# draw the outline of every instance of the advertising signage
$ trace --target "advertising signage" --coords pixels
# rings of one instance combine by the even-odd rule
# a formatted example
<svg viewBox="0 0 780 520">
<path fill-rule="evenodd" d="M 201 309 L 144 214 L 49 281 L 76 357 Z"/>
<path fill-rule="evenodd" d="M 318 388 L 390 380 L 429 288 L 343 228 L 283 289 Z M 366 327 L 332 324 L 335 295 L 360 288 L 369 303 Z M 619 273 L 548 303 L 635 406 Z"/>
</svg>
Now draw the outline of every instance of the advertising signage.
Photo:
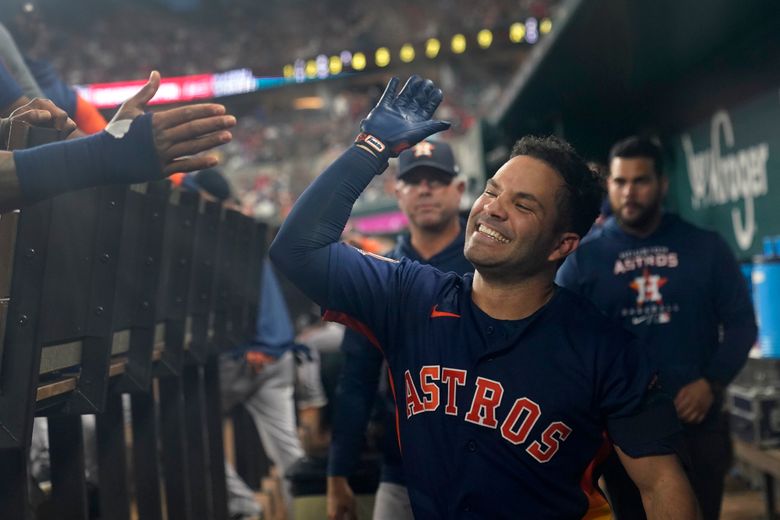
<svg viewBox="0 0 780 520">
<path fill-rule="evenodd" d="M 162 78 L 160 88 L 150 104 L 163 104 L 205 100 L 247 93 L 284 84 L 284 78 L 256 78 L 249 69 L 238 69 L 220 73 Z M 116 107 L 133 95 L 147 82 L 142 80 L 82 85 L 76 87 L 80 95 L 100 109 Z"/>
<path fill-rule="evenodd" d="M 747 258 L 762 251 L 763 237 L 780 235 L 780 96 L 777 90 L 744 104 L 714 111 L 708 120 L 668 140 L 667 145 L 672 156 L 670 171 L 672 186 L 670 201 L 682 216 L 704 227 L 717 230 L 729 243 L 739 258 Z"/>
</svg>

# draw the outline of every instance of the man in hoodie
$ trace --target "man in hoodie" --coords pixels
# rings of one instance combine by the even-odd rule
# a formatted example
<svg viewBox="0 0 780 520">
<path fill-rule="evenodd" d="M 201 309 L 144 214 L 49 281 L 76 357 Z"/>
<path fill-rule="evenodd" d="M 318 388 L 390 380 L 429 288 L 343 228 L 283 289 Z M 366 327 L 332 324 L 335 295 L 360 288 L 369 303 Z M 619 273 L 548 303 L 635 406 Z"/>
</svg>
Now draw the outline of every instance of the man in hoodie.
<svg viewBox="0 0 780 520">
<path fill-rule="evenodd" d="M 398 158 L 398 174 L 395 189 L 399 207 L 407 218 L 409 230 L 399 237 L 396 247 L 385 256 L 395 259 L 407 258 L 431 265 L 445 272 L 453 271 L 459 274 L 473 271 L 473 267 L 465 258 L 463 252 L 465 226 L 458 214 L 465 183 L 458 178 L 458 170 L 451 147 L 445 142 L 426 140 L 401 153 Z M 367 338 L 348 328 L 341 346 L 345 359 L 339 381 L 328 466 L 327 504 L 329 520 L 356 519 L 356 502 L 348 480 L 358 463 L 369 418 L 379 384 L 383 362 L 381 353 L 370 345 Z M 395 404 L 388 388 L 385 397 L 385 435 L 383 441 L 383 465 L 380 485 L 376 495 L 373 519 L 401 520 L 413 518 L 404 479 L 400 453 L 395 436 Z"/>
<path fill-rule="evenodd" d="M 568 258 L 557 274 L 557 283 L 590 299 L 606 314 L 619 320 L 637 335 L 659 372 L 659 386 L 673 398 L 678 417 L 684 426 L 685 439 L 691 458 L 690 478 L 705 520 L 718 519 L 723 491 L 723 480 L 731 462 L 731 448 L 726 417 L 722 410 L 723 391 L 743 365 L 757 334 L 752 305 L 746 285 L 731 251 L 718 233 L 703 230 L 662 209 L 663 200 L 668 188 L 668 178 L 664 175 L 661 146 L 649 139 L 631 137 L 615 144 L 610 153 L 608 192 L 613 215 Z M 605 477 L 614 512 L 619 519 L 644 518 L 638 493 L 614 456 L 605 467 Z"/>
</svg>

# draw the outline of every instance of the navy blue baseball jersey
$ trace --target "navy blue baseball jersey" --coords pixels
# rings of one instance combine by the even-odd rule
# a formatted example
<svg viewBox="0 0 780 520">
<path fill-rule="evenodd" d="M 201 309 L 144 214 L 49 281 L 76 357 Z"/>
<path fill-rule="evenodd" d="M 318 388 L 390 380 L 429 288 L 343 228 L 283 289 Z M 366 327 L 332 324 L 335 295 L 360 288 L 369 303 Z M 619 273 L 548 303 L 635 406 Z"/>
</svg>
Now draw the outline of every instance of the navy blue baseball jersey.
<svg viewBox="0 0 780 520">
<path fill-rule="evenodd" d="M 603 432 L 610 419 L 632 414 L 638 408 L 652 375 L 642 355 L 632 345 L 630 335 L 606 319 L 590 303 L 561 288 L 550 303 L 528 319 L 508 322 L 491 318 L 472 303 L 470 294 L 472 277 L 449 274 L 406 260 L 396 263 L 361 254 L 344 246 L 331 251 L 330 294 L 326 318 L 338 320 L 364 333 L 387 358 L 396 397 L 401 450 L 415 514 L 421 518 L 454 518 L 470 512 L 480 518 L 512 518 L 511 511 L 527 511 L 529 518 L 580 518 L 588 508 L 585 471 L 603 442 Z M 622 443 L 618 432 L 611 432 L 614 440 L 631 455 L 633 446 Z"/>
<path fill-rule="evenodd" d="M 679 431 L 670 401 L 664 401 L 657 416 L 645 415 L 647 388 L 654 374 L 629 332 L 600 313 L 590 302 L 560 287 L 549 302 L 530 317 L 515 321 L 495 320 L 481 311 L 471 300 L 472 275 L 460 276 L 404 259 L 395 262 L 337 242 L 355 199 L 375 174 L 382 171 L 383 161 L 353 147 L 331 166 L 304 192 L 280 231 L 269 253 L 277 266 L 327 311 L 325 317 L 346 323 L 369 338 L 387 359 L 397 406 L 397 427 L 409 493 L 415 516 L 421 519 L 468 518 L 580 518 L 588 511 L 589 465 L 604 442 L 604 430 L 629 456 L 640 456 L 673 452 L 664 441 Z M 671 418 L 665 431 L 657 427 Z"/>
</svg>

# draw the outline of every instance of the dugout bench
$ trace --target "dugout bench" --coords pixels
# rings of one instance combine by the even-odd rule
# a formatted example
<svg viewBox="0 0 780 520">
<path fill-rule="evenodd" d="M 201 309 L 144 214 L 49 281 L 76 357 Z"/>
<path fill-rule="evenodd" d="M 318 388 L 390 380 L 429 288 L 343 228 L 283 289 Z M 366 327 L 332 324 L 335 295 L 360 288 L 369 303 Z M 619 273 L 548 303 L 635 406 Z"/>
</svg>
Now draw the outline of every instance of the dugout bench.
<svg viewBox="0 0 780 520">
<path fill-rule="evenodd" d="M 775 480 L 780 477 L 780 449 L 762 449 L 754 445 L 738 439 L 733 439 L 734 453 L 735 459 L 760 472 L 762 476 L 766 518 L 769 520 L 778 520 L 780 517 L 777 513 L 775 491 Z"/>
<path fill-rule="evenodd" d="M 0 217 L 0 518 L 34 519 L 30 498 L 32 479 L 27 465 L 34 417 L 48 418 L 51 468 L 51 508 L 59 519 L 87 519 L 89 514 L 85 476 L 81 415 L 96 414 L 98 497 L 102 518 L 129 520 L 132 504 L 142 519 L 226 519 L 227 515 L 218 370 L 218 352 L 253 338 L 261 267 L 265 253 L 266 227 L 242 215 L 201 199 L 196 193 L 172 190 L 167 180 L 142 185 L 93 188 L 60 196 Z M 32 146 L 58 139 L 57 132 L 14 124 L 11 141 L 18 147 Z M 131 421 L 126 420 L 122 396 L 129 396 Z"/>
</svg>

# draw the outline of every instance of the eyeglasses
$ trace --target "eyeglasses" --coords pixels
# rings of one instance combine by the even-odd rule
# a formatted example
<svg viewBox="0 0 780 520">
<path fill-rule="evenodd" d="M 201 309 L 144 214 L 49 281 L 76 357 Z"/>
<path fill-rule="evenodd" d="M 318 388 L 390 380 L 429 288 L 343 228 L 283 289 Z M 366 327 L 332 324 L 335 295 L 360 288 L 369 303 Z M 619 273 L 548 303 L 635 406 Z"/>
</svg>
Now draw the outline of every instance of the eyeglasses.
<svg viewBox="0 0 780 520">
<path fill-rule="evenodd" d="M 411 173 L 400 179 L 403 184 L 412 187 L 417 187 L 424 183 L 431 189 L 442 188 L 448 186 L 452 183 L 453 177 L 445 174 L 433 174 L 427 173 L 421 174 Z"/>
</svg>

